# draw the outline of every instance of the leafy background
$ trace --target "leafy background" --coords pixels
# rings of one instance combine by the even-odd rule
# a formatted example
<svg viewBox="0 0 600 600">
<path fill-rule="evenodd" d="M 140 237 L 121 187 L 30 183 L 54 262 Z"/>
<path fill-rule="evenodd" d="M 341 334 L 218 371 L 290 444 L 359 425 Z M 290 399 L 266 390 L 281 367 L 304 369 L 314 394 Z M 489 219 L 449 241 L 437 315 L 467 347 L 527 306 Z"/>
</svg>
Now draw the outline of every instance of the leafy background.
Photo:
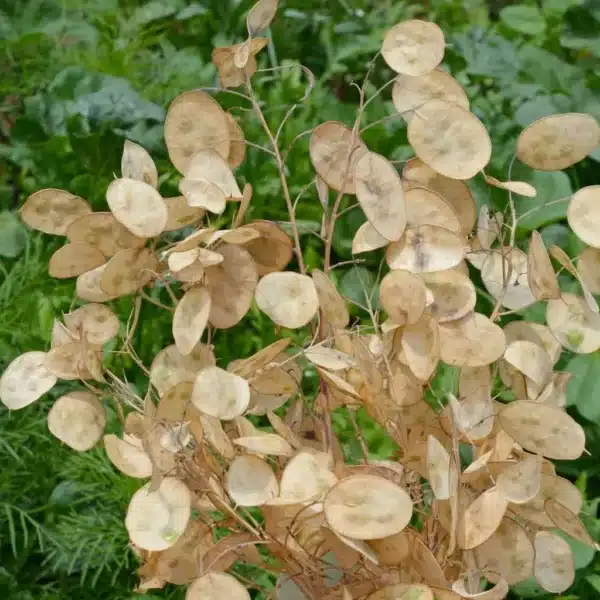
<svg viewBox="0 0 600 600">
<path fill-rule="evenodd" d="M 158 163 L 163 195 L 175 195 L 177 178 L 166 157 L 161 128 L 167 105 L 177 94 L 195 87 L 218 85 L 210 57 L 212 47 L 241 41 L 250 0 L 0 0 L 0 369 L 25 350 L 48 348 L 52 319 L 70 309 L 74 284 L 49 279 L 46 262 L 60 241 L 24 230 L 15 214 L 27 195 L 43 187 L 65 188 L 89 200 L 97 210 L 105 206 L 104 191 L 118 169 L 125 137 L 145 145 Z M 307 83 L 297 63 L 305 64 L 315 75 L 315 86 L 307 102 L 298 108 L 281 136 L 285 147 L 301 133 L 330 118 L 352 123 L 358 94 L 353 82 L 361 84 L 373 55 L 378 51 L 385 32 L 397 21 L 415 16 L 435 20 L 445 31 L 448 43 L 445 65 L 468 90 L 473 110 L 487 125 L 495 147 L 489 173 L 505 178 L 518 131 L 539 117 L 556 112 L 586 111 L 600 119 L 600 5 L 594 0 L 547 0 L 520 2 L 465 0 L 394 1 L 390 0 L 282 0 L 279 16 L 269 32 L 271 43 L 260 59 L 261 68 L 290 65 L 289 69 L 257 75 L 255 83 L 270 122 L 276 125 L 290 105 L 303 97 Z M 52 400 L 69 388 L 62 383 L 43 401 L 17 412 L 0 411 L 0 596 L 14 600 L 37 600 L 105 598 L 124 600 L 134 597 L 136 559 L 127 549 L 123 517 L 129 498 L 140 483 L 117 474 L 99 448 L 80 455 L 62 446 L 47 432 L 46 415 Z M 583 517 L 595 539 L 600 541 L 600 353 L 564 357 L 560 366 L 576 374 L 569 386 L 569 410 L 587 429 L 589 457 L 558 465 L 559 473 L 574 480 L 586 499 Z M 537 227 L 547 243 L 557 243 L 574 258 L 582 248 L 565 223 L 566 202 L 542 205 L 567 196 L 578 186 L 600 183 L 600 149 L 591 158 L 564 172 L 544 173 L 516 166 L 512 177 L 532 182 L 538 190 L 537 199 L 519 199 L 519 215 L 537 208 L 519 223 L 518 240 Z M 380 121 L 365 132 L 364 139 L 372 149 L 398 161 L 410 157 L 403 121 L 395 118 L 388 87 L 366 112 L 366 124 Z M 286 221 L 276 169 L 252 150 L 238 173 L 240 182 L 250 181 L 255 189 L 251 216 Z M 248 355 L 273 338 L 272 326 L 254 309 L 241 325 L 219 336 L 217 352 L 224 362 Z M 145 304 L 135 342 L 145 362 L 172 339 L 167 316 Z M 334 271 L 343 294 L 362 305 L 366 289 L 376 299 L 377 257 Z M 600 559 L 590 550 L 572 541 L 578 570 L 575 584 L 562 599 L 590 598 L 600 593 Z M 310 234 L 320 227 L 320 208 L 313 190 L 298 207 L 308 267 L 320 266 L 323 248 L 319 238 Z M 293 194 L 312 179 L 305 137 L 295 144 L 286 161 Z M 337 261 L 349 261 L 352 235 L 365 218 L 351 210 L 342 217 L 333 243 Z M 505 209 L 506 195 L 475 180 L 471 183 L 478 203 Z M 223 105 L 237 109 L 248 139 L 261 144 L 260 126 L 228 96 L 218 95 Z M 362 415 L 370 452 L 380 456 L 390 451 L 386 438 Z M 333 417 L 349 455 L 358 450 L 343 413 Z M 393 76 L 380 59 L 370 78 L 369 94 Z M 516 599 L 544 596 L 534 584 L 523 583 L 511 592 Z M 148 598 L 182 598 L 185 590 L 167 587 Z M 536 304 L 520 316 L 542 322 L 544 313 Z M 124 298 L 115 304 L 119 313 L 126 318 L 132 302 Z M 131 364 L 119 357 L 110 367 L 128 374 Z M 266 586 L 271 584 L 266 573 L 250 574 Z M 434 383 L 443 392 L 443 372 Z M 480 297 L 481 310 L 489 310 L 485 296 Z"/>
</svg>

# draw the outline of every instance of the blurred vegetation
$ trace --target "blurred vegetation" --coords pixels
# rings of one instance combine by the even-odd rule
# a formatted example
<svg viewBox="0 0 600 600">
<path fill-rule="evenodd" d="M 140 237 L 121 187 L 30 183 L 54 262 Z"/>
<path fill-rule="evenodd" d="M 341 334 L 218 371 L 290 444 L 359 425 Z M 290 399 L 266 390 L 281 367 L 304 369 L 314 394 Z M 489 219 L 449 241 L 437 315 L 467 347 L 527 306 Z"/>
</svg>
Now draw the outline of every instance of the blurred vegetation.
<svg viewBox="0 0 600 600">
<path fill-rule="evenodd" d="M 53 318 L 68 310 L 73 300 L 73 284 L 49 279 L 46 263 L 57 244 L 50 237 L 25 231 L 15 214 L 27 195 L 43 187 L 63 188 L 88 199 L 97 210 L 105 205 L 104 190 L 118 169 L 124 138 L 144 144 L 158 163 L 163 195 L 176 195 L 177 176 L 167 162 L 161 127 L 169 101 L 184 90 L 218 84 L 210 56 L 213 47 L 240 41 L 250 0 L 0 0 L 0 370 L 22 351 L 47 348 Z M 262 68 L 291 67 L 256 75 L 256 88 L 272 123 L 277 124 L 289 107 L 303 97 L 307 82 L 299 61 L 312 71 L 316 82 L 308 100 L 297 108 L 281 136 L 286 147 L 301 133 L 328 119 L 352 122 L 357 98 L 355 83 L 361 84 L 386 31 L 399 20 L 418 15 L 433 20 L 444 29 L 448 43 L 445 65 L 467 89 L 474 113 L 486 123 L 495 147 L 489 173 L 505 177 L 518 131 L 537 118 L 556 112 L 589 112 L 600 120 L 600 4 L 594 0 L 548 0 L 516 2 L 472 0 L 282 0 L 279 16 L 269 33 L 271 44 L 259 59 Z M 0 597 L 15 600 L 39 600 L 105 598 L 124 600 L 134 597 L 136 559 L 127 549 L 127 537 L 122 520 L 129 498 L 139 483 L 117 474 L 99 449 L 80 455 L 60 446 L 48 433 L 45 418 L 52 400 L 69 388 L 63 382 L 45 400 L 18 413 L 0 409 Z M 600 401 L 600 355 L 596 354 L 563 359 L 563 367 L 576 373 L 569 390 L 570 410 L 586 428 L 590 456 L 557 466 L 560 473 L 574 480 L 586 498 L 583 518 L 595 538 L 600 541 Z M 540 203 L 570 195 L 572 186 L 600 183 L 599 150 L 593 156 L 568 172 L 544 173 L 521 168 L 512 177 L 534 183 L 538 198 L 520 200 L 520 215 Z M 368 147 L 398 161 L 409 157 L 404 121 L 395 118 L 388 87 L 366 112 L 365 123 L 378 123 L 363 133 Z M 287 218 L 275 167 L 251 150 L 238 173 L 240 182 L 250 181 L 255 189 L 251 216 L 283 221 Z M 217 354 L 224 362 L 248 355 L 273 338 L 272 326 L 255 310 L 238 327 L 218 335 Z M 538 227 L 547 243 L 558 243 L 573 257 L 581 248 L 564 223 L 566 202 L 539 209 L 520 222 L 520 236 Z M 170 326 L 158 309 L 145 306 L 136 342 L 145 363 L 171 338 Z M 600 593 L 600 561 L 593 551 L 576 546 L 577 581 L 563 599 L 590 598 Z M 322 244 L 311 232 L 319 229 L 320 211 L 314 190 L 298 207 L 310 268 L 321 264 Z M 372 290 L 377 278 L 375 258 L 357 266 L 335 269 L 343 294 L 360 302 L 365 282 Z M 305 136 L 295 143 L 287 161 L 293 195 L 312 178 Z M 337 261 L 349 261 L 352 236 L 364 218 L 352 210 L 340 221 L 334 245 Z M 478 202 L 504 209 L 505 195 L 476 181 L 472 184 Z M 382 456 L 391 450 L 379 431 L 364 418 L 370 452 Z M 369 95 L 393 76 L 382 60 L 377 60 L 367 91 Z M 334 418 L 350 454 L 360 452 L 347 421 L 341 413 Z M 262 135 L 257 122 L 239 110 L 247 139 L 261 144 Z M 150 598 L 183 598 L 184 589 L 168 588 L 146 596 Z M 522 598 L 541 596 L 538 588 L 521 584 L 513 593 Z M 538 306 L 525 310 L 527 319 L 540 320 Z M 131 307 L 125 298 L 116 307 L 125 316 Z M 434 381 L 440 391 L 446 388 L 444 372 Z M 219 102 L 232 107 L 232 97 L 220 93 Z M 126 372 L 130 365 L 124 360 L 116 366 Z"/>
</svg>

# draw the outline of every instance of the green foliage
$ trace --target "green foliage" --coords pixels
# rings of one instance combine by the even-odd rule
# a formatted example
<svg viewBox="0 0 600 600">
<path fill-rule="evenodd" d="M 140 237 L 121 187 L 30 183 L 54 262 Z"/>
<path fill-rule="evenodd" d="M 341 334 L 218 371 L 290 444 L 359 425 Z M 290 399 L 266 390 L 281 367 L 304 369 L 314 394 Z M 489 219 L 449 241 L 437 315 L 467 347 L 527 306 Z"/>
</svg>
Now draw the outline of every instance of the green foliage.
<svg viewBox="0 0 600 600">
<path fill-rule="evenodd" d="M 15 210 L 28 194 L 43 187 L 65 188 L 90 200 L 97 210 L 105 205 L 104 190 L 118 168 L 124 138 L 139 142 L 155 155 L 161 172 L 167 164 L 161 129 L 167 103 L 185 89 L 215 85 L 216 74 L 209 57 L 213 46 L 234 42 L 250 2 L 245 0 L 170 1 L 114 0 L 4 0 L 0 2 L 0 306 L 0 362 L 3 367 L 21 351 L 48 347 L 53 318 L 70 309 L 73 285 L 48 279 L 46 264 L 56 245 L 49 237 L 27 233 L 15 217 Z M 434 19 L 449 35 L 447 64 L 474 100 L 473 110 L 487 125 L 496 147 L 489 174 L 505 177 L 514 150 L 511 144 L 520 128 L 547 114 L 577 110 L 600 117 L 600 10 L 593 0 L 547 0 L 506 5 L 495 15 L 482 0 L 416 2 L 289 0 L 269 33 L 272 40 L 261 67 L 278 67 L 297 57 L 316 75 L 310 101 L 297 109 L 282 134 L 284 147 L 323 120 L 351 121 L 357 94 L 353 82 L 361 82 L 386 30 L 397 21 L 415 15 Z M 0 592 L 12 600 L 56 600 L 73 597 L 130 600 L 135 582 L 136 559 L 129 551 L 122 516 L 137 482 L 118 476 L 101 451 L 76 455 L 48 435 L 46 417 L 50 401 L 19 414 L 0 409 Z M 516 166 L 511 176 L 532 183 L 539 191 L 536 199 L 518 198 L 519 237 L 539 227 L 546 244 L 557 243 L 575 257 L 579 251 L 564 223 L 567 198 L 575 185 L 598 183 L 599 150 L 590 159 L 565 173 L 543 173 Z M 573 479 L 583 470 L 588 475 L 579 480 L 586 495 L 590 530 L 599 540 L 598 501 L 600 494 L 600 408 L 597 391 L 600 379 L 600 357 L 596 354 L 570 357 L 563 367 L 575 375 L 569 385 L 569 404 L 585 421 L 593 458 L 558 468 Z M 287 221 L 275 167 L 254 157 L 241 168 L 241 178 L 257 182 L 251 217 Z M 405 125 L 390 117 L 394 112 L 388 95 L 368 108 L 368 122 L 382 121 L 363 134 L 368 145 L 394 159 L 408 159 Z M 276 76 L 262 75 L 256 85 L 274 123 L 304 95 L 306 82 L 301 68 L 289 68 Z M 271 324 L 256 309 L 238 326 L 219 338 L 219 353 L 226 361 L 253 352 L 274 338 Z M 341 291 L 354 302 L 353 317 L 365 319 L 366 289 L 376 310 L 378 274 L 369 259 L 363 264 L 335 269 Z M 145 306 L 136 346 L 145 348 L 142 361 L 147 362 L 172 334 L 162 312 Z M 588 598 L 600 591 L 600 562 L 589 550 L 575 549 L 578 576 L 569 598 Z M 311 267 L 320 264 L 323 247 L 318 237 L 321 215 L 316 200 L 299 205 L 301 232 L 310 241 L 305 255 Z M 350 260 L 352 237 L 364 219 L 359 211 L 348 210 L 335 230 L 334 251 L 339 261 Z M 395 450 L 376 425 L 360 410 L 356 417 L 370 455 L 388 458 Z M 292 195 L 298 194 L 309 173 L 305 137 L 300 137 L 288 160 Z M 347 412 L 339 409 L 333 418 L 348 457 L 360 460 L 362 450 Z M 478 203 L 506 209 L 506 193 L 479 185 L 474 190 Z M 438 398 L 455 382 L 450 369 L 439 376 L 431 393 Z M 514 588 L 515 597 L 529 598 L 549 595 L 526 582 Z M 139 376 L 124 358 L 110 368 L 124 370 L 134 386 Z M 184 591 L 167 588 L 145 598 L 182 598 Z M 377 87 L 391 75 L 379 65 L 371 78 Z M 260 139 L 258 123 L 244 122 L 248 139 Z M 176 194 L 173 172 L 165 175 L 164 189 Z M 132 307 L 125 299 L 119 303 L 120 316 L 128 315 Z"/>
</svg>

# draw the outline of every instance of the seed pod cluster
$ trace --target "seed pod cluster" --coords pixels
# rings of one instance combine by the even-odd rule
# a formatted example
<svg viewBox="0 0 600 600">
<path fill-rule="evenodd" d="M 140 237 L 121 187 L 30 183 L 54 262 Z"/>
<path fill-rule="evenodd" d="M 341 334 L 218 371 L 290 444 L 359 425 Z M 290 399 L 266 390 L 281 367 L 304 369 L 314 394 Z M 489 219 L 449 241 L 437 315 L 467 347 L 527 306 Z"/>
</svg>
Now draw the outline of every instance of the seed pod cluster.
<svg viewBox="0 0 600 600">
<path fill-rule="evenodd" d="M 595 544 L 578 516 L 583 502 L 578 488 L 557 474 L 552 460 L 577 459 L 585 450 L 584 430 L 565 410 L 568 374 L 555 369 L 563 351 L 584 354 L 600 350 L 600 313 L 593 295 L 600 290 L 600 186 L 583 187 L 569 199 L 568 223 L 587 248 L 575 262 L 558 247 L 547 247 L 536 230 L 523 244 L 515 244 L 516 217 L 483 207 L 478 211 L 467 181 L 485 169 L 493 152 L 490 138 L 461 85 L 440 67 L 446 47 L 443 32 L 434 24 L 412 19 L 395 25 L 384 39 L 381 54 L 394 73 L 393 104 L 406 121 L 414 156 L 401 169 L 361 141 L 359 125 L 327 121 L 312 130 L 308 151 L 325 215 L 323 232 L 333 232 L 337 208 L 328 212 L 329 193 L 354 196 L 366 219 L 351 242 L 354 254 L 383 250 L 384 268 L 368 327 L 351 321 L 348 301 L 337 288 L 327 254 L 324 267 L 306 272 L 292 213 L 292 238 L 277 222 L 246 219 L 252 200 L 252 185 L 240 186 L 236 169 L 244 162 L 247 146 L 241 124 L 203 90 L 188 91 L 172 101 L 163 131 L 171 163 L 179 173 L 180 197 L 162 197 L 158 169 L 145 148 L 125 142 L 120 176 L 106 187 L 108 211 L 98 212 L 85 200 L 63 190 L 46 189 L 29 196 L 20 213 L 28 227 L 67 239 L 50 259 L 50 276 L 76 279 L 77 308 L 55 321 L 49 350 L 23 353 L 8 366 L 0 380 L 0 399 L 11 410 L 23 409 L 51 390 L 59 380 L 80 381 L 82 386 L 57 398 L 48 415 L 49 432 L 76 451 L 83 452 L 102 442 L 113 467 L 143 484 L 131 499 L 124 523 L 140 561 L 140 589 L 189 584 L 186 600 L 251 597 L 232 567 L 239 560 L 280 572 L 274 591 L 278 599 L 504 599 L 510 586 L 534 576 L 546 591 L 559 594 L 571 585 L 575 574 L 570 547 L 555 530 L 594 548 Z M 120 322 L 113 301 L 130 294 L 143 303 L 155 286 L 167 286 L 172 298 L 172 344 L 159 351 L 147 370 L 148 392 L 143 399 L 106 367 L 107 345 L 117 337 L 134 357 L 128 325 Z M 515 145 L 516 158 L 535 170 L 562 170 L 585 158 L 600 143 L 600 127 L 591 115 L 572 113 L 543 118 L 522 131 Z M 257 57 L 268 41 L 258 36 L 277 14 L 278 0 L 258 0 L 247 17 L 247 41 L 213 52 L 223 89 L 245 85 L 252 99 Z M 392 459 L 376 460 L 366 452 L 361 463 L 348 461 L 330 418 L 335 410 L 351 419 L 361 407 L 398 448 Z M 242 321 L 253 306 L 283 335 L 254 354 L 221 365 L 210 340 Z M 530 183 L 498 179 L 484 173 L 485 183 L 506 192 L 510 206 L 537 193 Z M 120 433 L 104 433 L 106 397 L 118 402 L 125 421 Z M 546 303 L 546 324 L 504 318 L 538 302 Z M 432 382 L 448 368 L 457 375 L 439 397 L 431 398 Z M 480 309 L 473 273 L 480 279 L 494 308 Z M 215 228 L 215 220 L 231 206 L 238 207 L 230 228 Z M 306 399 L 302 383 L 318 376 L 317 397 Z M 322 565 L 333 557 L 337 577 L 333 584 Z M 574 283 L 567 289 L 557 275 L 557 263 Z M 284 332 L 305 329 L 305 345 Z M 510 394 L 511 402 L 493 395 L 498 386 Z M 228 534 L 217 541 L 211 531 L 216 525 Z M 460 462 L 461 449 L 470 449 L 470 463 Z"/>
</svg>

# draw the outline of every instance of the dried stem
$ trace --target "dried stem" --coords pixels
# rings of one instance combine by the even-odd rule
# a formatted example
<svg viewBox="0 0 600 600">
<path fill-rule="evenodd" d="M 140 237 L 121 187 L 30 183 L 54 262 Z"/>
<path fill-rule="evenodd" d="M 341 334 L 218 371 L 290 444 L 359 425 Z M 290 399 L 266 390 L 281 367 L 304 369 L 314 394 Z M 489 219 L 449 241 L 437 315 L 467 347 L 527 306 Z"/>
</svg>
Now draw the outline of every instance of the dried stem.
<svg viewBox="0 0 600 600">
<path fill-rule="evenodd" d="M 282 187 L 284 197 L 289 215 L 294 240 L 295 252 L 301 274 L 306 274 L 306 269 L 304 263 L 298 230 L 295 217 L 295 213 L 285 173 L 285 165 L 282 159 L 277 140 L 271 130 L 257 101 L 250 78 L 247 77 L 246 85 L 251 103 L 258 118 L 272 146 L 275 157 Z"/>
</svg>

